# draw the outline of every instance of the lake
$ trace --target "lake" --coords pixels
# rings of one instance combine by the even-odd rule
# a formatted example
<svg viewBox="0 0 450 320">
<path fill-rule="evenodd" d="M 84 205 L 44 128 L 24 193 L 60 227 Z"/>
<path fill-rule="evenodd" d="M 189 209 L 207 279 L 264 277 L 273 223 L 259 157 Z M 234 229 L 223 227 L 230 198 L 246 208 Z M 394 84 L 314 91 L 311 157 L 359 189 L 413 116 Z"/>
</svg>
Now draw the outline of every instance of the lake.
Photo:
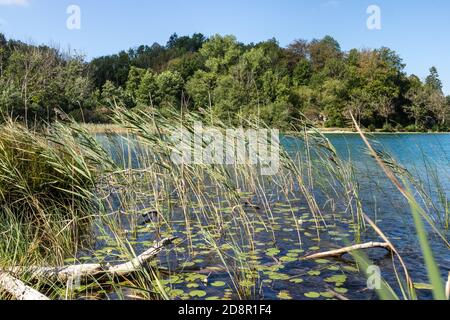
<svg viewBox="0 0 450 320">
<path fill-rule="evenodd" d="M 268 182 L 263 188 L 269 207 L 247 208 L 245 217 L 235 215 L 225 199 L 216 199 L 225 232 L 217 229 L 212 217 L 200 213 L 202 202 L 192 205 L 188 212 L 176 204 L 163 210 L 161 219 L 153 217 L 142 220 L 140 213 L 151 207 L 155 198 L 149 190 L 140 190 L 146 195 L 133 205 L 125 205 L 117 193 L 112 193 L 108 202 L 110 212 L 116 212 L 115 218 L 127 232 L 126 237 L 135 252 L 142 252 L 157 238 L 170 235 L 178 236 L 185 241 L 161 255 L 159 268 L 167 273 L 161 284 L 166 287 L 170 299 L 230 299 L 245 298 L 268 299 L 331 299 L 330 290 L 352 299 L 377 299 L 376 293 L 366 289 L 366 280 L 351 257 L 310 261 L 300 260 L 304 255 L 346 246 L 355 242 L 382 241 L 371 229 L 358 230 L 354 217 L 350 216 L 338 197 L 333 202 L 321 192 L 312 191 L 324 216 L 319 227 L 305 201 L 305 196 L 293 192 L 288 198 Z M 427 275 L 408 204 L 368 154 L 360 137 L 352 134 L 326 134 L 328 138 L 341 157 L 352 164 L 364 211 L 371 217 L 395 245 L 405 261 L 415 283 L 428 283 Z M 370 137 L 376 149 L 387 153 L 418 181 L 417 185 L 431 197 L 423 203 L 434 203 L 433 219 L 448 240 L 449 233 L 444 227 L 448 212 L 442 199 L 449 196 L 450 184 L 450 135 L 440 134 L 381 134 Z M 116 136 L 108 137 L 99 134 L 99 139 L 118 163 L 131 163 L 134 168 L 142 168 L 138 154 L 144 152 L 141 148 L 129 145 L 126 139 Z M 123 256 L 110 238 L 106 228 L 99 227 L 98 240 L 93 249 L 82 253 L 81 258 L 86 261 L 102 259 L 112 261 Z M 395 287 L 396 279 L 391 255 L 382 249 L 374 249 L 367 252 L 371 261 L 381 269 L 383 277 Z M 428 227 L 430 242 L 444 279 L 450 270 L 450 250 Z M 292 157 L 303 156 L 305 143 L 295 138 L 283 137 L 282 144 Z M 418 290 L 419 298 L 432 299 L 430 290 Z M 258 205 L 258 198 L 242 190 L 243 196 Z M 117 292 L 102 292 L 111 299 L 118 298 Z M 250 225 L 252 237 L 242 230 L 244 225 Z M 233 266 L 233 272 L 223 266 Z M 124 296 L 130 291 L 124 287 Z"/>
</svg>

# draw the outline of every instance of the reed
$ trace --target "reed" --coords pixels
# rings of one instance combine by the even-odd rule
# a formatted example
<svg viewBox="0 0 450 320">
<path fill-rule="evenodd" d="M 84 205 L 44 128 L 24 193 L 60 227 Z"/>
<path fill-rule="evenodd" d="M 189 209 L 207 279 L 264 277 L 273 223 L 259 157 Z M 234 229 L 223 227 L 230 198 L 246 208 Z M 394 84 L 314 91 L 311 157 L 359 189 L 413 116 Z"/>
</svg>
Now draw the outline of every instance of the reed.
<svg viewBox="0 0 450 320">
<path fill-rule="evenodd" d="M 372 228 L 382 234 L 368 217 L 370 213 L 361 196 L 355 168 L 350 161 L 340 156 L 327 138 L 306 120 L 284 138 L 293 140 L 303 152 L 293 154 L 283 147 L 280 151 L 281 168 L 276 176 L 261 176 L 258 167 L 248 161 L 238 165 L 174 164 L 170 155 L 181 147 L 169 138 L 169 133 L 182 128 L 193 135 L 196 121 L 225 132 L 230 126 L 207 114 L 174 110 L 143 109 L 134 111 L 117 107 L 112 110 L 115 131 L 105 133 L 72 123 L 51 125 L 44 133 L 32 131 L 12 122 L 6 124 L 0 134 L 0 163 L 2 206 L 0 233 L 6 235 L 0 246 L 0 266 L 60 265 L 91 262 L 111 263 L 133 259 L 142 248 L 163 237 L 178 236 L 181 240 L 148 266 L 141 269 L 132 278 L 121 281 L 113 278 L 93 279 L 64 288 L 56 284 L 34 284 L 36 288 L 44 287 L 51 298 L 70 299 L 78 298 L 99 299 L 180 299 L 203 298 L 208 288 L 216 286 L 224 290 L 223 295 L 211 297 L 221 299 L 265 299 L 265 288 L 275 281 L 289 281 L 301 286 L 301 279 L 283 272 L 286 263 L 299 260 L 305 252 L 305 240 L 309 237 L 319 244 L 338 232 L 336 224 L 344 224 L 349 233 L 342 242 L 359 243 Z M 446 242 L 445 224 L 449 217 L 440 210 L 448 202 L 444 191 L 439 192 L 439 204 L 426 191 L 422 183 L 385 155 L 383 163 L 395 169 L 394 173 L 406 178 L 417 192 L 410 199 L 418 197 L 424 208 L 419 210 L 420 216 L 442 240 Z M 400 294 L 406 299 L 414 299 L 408 272 L 406 265 L 396 277 L 397 283 L 384 281 L 381 298 L 394 299 Z M 290 221 L 290 250 L 285 249 L 279 236 L 281 219 Z M 241 119 L 240 123 L 247 128 L 269 128 L 258 119 Z M 354 257 L 363 272 L 371 262 L 361 254 Z M 432 266 L 431 255 L 424 254 L 428 267 Z M 289 298 L 289 292 L 281 291 L 279 298 Z M 421 240 L 425 253 L 431 249 Z M 422 226 L 418 225 L 418 233 L 423 232 Z M 436 274 L 432 279 L 435 286 L 437 279 Z M 179 289 L 184 282 L 187 289 Z M 393 260 L 394 271 L 397 262 Z"/>
</svg>

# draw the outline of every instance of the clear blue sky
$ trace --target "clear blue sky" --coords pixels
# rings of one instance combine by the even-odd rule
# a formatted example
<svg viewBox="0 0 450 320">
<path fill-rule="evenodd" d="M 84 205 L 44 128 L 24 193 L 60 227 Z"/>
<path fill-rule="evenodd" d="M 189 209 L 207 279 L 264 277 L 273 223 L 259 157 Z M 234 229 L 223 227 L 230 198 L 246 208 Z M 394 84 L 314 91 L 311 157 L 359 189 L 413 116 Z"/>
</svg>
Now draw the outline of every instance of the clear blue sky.
<svg viewBox="0 0 450 320">
<path fill-rule="evenodd" d="M 0 0 L 0 31 L 13 38 L 47 44 L 58 43 L 64 48 L 70 47 L 86 54 L 88 58 L 112 53 L 142 44 L 165 43 L 170 35 L 175 32 L 181 35 L 201 32 L 206 35 L 219 34 L 235 34 L 241 42 L 256 42 L 275 37 L 284 46 L 297 38 L 320 38 L 328 34 L 336 38 L 344 49 L 390 47 L 399 53 L 407 65 L 407 72 L 416 74 L 422 78 L 426 76 L 430 67 L 434 64 L 439 70 L 446 94 L 450 94 L 450 1 L 446 0 L 294 0 L 192 0 L 188 1 L 178 0 L 155 1 L 151 0 Z M 382 30 L 367 30 L 367 7 L 373 3 L 381 8 Z M 71 30 L 66 29 L 67 7 L 73 3 L 81 8 L 81 30 Z"/>
</svg>

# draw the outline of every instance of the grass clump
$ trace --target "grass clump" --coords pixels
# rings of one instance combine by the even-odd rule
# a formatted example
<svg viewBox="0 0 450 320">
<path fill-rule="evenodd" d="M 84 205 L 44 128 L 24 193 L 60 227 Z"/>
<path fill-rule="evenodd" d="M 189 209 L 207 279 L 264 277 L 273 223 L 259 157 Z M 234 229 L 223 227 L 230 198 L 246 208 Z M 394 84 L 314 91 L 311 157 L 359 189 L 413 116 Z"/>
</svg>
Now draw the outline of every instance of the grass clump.
<svg viewBox="0 0 450 320">
<path fill-rule="evenodd" d="M 39 221 L 50 208 L 69 207 L 73 210 L 82 212 L 89 205 L 95 183 L 94 168 L 98 163 L 93 157 L 84 157 L 84 146 L 77 141 L 76 137 L 60 126 L 46 134 L 34 132 L 14 122 L 9 122 L 1 127 L 0 134 L 0 206 L 10 206 L 12 211 L 23 218 L 35 218 Z"/>
<path fill-rule="evenodd" d="M 94 196 L 95 186 L 98 179 L 97 168 L 107 162 L 102 150 L 96 146 L 95 141 L 75 126 L 56 124 L 46 129 L 38 130 L 30 129 L 9 119 L 0 128 L 0 232 L 4 234 L 0 247 L 0 264 L 24 264 L 23 259 L 43 257 L 51 257 L 49 262 L 61 261 L 66 253 L 74 250 L 81 237 L 81 226 L 86 224 L 89 216 L 97 207 Z"/>
</svg>

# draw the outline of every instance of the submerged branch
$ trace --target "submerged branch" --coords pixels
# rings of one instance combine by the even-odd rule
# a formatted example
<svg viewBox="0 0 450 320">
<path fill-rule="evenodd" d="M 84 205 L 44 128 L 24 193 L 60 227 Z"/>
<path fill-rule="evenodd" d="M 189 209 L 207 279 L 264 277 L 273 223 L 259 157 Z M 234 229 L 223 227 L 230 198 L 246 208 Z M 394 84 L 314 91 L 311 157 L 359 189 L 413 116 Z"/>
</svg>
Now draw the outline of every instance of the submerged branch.
<svg viewBox="0 0 450 320">
<path fill-rule="evenodd" d="M 389 251 L 391 251 L 392 250 L 390 244 L 386 243 L 372 242 L 371 242 L 363 244 L 355 245 L 339 249 L 329 251 L 315 254 L 304 257 L 303 260 L 310 260 L 326 258 L 333 257 L 341 257 L 342 255 L 350 253 L 357 250 L 376 248 L 383 248 Z"/>
</svg>

